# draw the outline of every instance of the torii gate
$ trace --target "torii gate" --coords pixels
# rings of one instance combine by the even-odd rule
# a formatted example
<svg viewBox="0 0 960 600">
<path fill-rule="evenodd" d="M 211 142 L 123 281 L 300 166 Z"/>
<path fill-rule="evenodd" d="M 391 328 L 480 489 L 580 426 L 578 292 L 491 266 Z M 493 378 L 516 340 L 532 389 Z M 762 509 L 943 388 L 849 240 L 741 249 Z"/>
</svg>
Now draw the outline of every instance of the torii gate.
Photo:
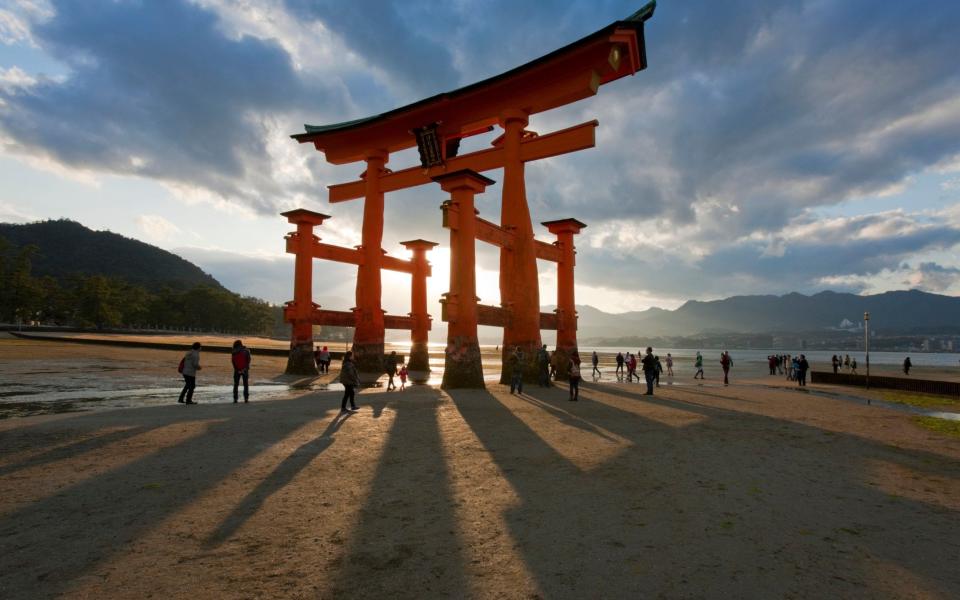
<svg viewBox="0 0 960 600">
<path fill-rule="evenodd" d="M 500 245 L 500 307 L 477 307 L 476 323 L 504 326 L 501 382 L 507 382 L 511 349 L 520 346 L 526 358 L 525 379 L 536 378 L 535 355 L 541 344 L 540 330 L 543 325 L 558 327 L 558 350 L 564 355 L 576 349 L 576 316 L 573 304 L 573 234 L 585 225 L 572 219 L 544 223 L 560 238 L 553 246 L 535 240 L 525 190 L 524 163 L 595 146 L 595 120 L 542 136 L 526 129 L 530 115 L 557 108 L 596 94 L 600 86 L 646 68 L 644 24 L 653 14 L 656 2 L 650 2 L 636 13 L 549 54 L 500 75 L 375 116 L 326 126 L 305 126 L 306 132 L 291 136 L 301 143 L 312 143 L 332 165 L 364 161 L 367 167 L 360 180 L 329 186 L 330 203 L 364 199 L 363 224 L 356 292 L 356 325 L 353 348 L 360 372 L 382 373 L 384 332 L 380 271 L 385 266 L 382 250 L 384 193 L 436 182 L 453 196 L 446 213 L 458 204 L 460 214 L 471 214 L 462 207 L 491 182 L 478 173 L 495 169 L 504 169 L 500 226 L 474 218 L 456 218 L 457 227 L 470 229 L 456 241 L 457 259 L 465 261 L 469 237 Z M 558 262 L 558 314 L 541 316 L 536 259 L 541 258 Z M 492 130 L 495 125 L 504 130 L 489 149 L 458 156 L 461 139 Z M 422 165 L 393 172 L 385 168 L 390 154 L 417 145 Z M 471 373 L 479 367 L 479 352 L 464 352 L 455 344 L 447 348 L 448 367 L 459 364 L 458 356 L 467 357 Z M 456 318 L 461 318 L 470 283 L 461 281 L 455 291 L 453 282 L 445 303 L 450 320 L 453 291 L 458 294 Z M 470 265 L 451 264 L 451 270 L 472 280 L 475 276 Z M 475 326 L 469 345 L 476 344 Z M 482 385 L 470 376 L 468 385 Z M 451 321 L 451 330 L 460 329 Z"/>
</svg>

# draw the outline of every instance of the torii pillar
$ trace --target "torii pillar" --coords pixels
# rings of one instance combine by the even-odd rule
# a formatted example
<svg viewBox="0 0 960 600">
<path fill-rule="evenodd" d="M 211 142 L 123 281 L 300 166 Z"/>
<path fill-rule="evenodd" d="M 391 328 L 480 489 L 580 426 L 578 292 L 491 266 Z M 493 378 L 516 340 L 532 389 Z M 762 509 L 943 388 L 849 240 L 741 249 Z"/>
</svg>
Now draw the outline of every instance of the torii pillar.
<svg viewBox="0 0 960 600">
<path fill-rule="evenodd" d="M 579 233 L 587 225 L 575 219 L 569 218 L 541 223 L 558 238 L 555 244 L 559 249 L 561 255 L 557 268 L 557 343 L 556 352 L 558 357 L 556 378 L 562 378 L 568 375 L 569 358 L 573 353 L 578 352 L 577 335 L 577 315 L 575 305 L 574 281 L 575 251 L 573 236 Z"/>
<path fill-rule="evenodd" d="M 474 196 L 495 182 L 471 170 L 461 170 L 434 178 L 444 191 L 451 194 L 450 203 L 456 207 L 456 223 L 449 223 L 451 242 L 450 273 L 450 290 L 443 301 L 447 312 L 448 338 L 445 353 L 445 368 L 441 385 L 442 389 L 463 388 L 485 388 L 478 337 L 478 299 L 476 293 L 476 213 Z"/>
<path fill-rule="evenodd" d="M 521 144 L 528 121 L 528 113 L 518 110 L 507 110 L 500 115 L 499 122 L 504 131 L 503 138 L 504 160 L 501 218 L 501 226 L 514 235 L 511 249 L 501 249 L 500 260 L 500 285 L 501 303 L 509 315 L 503 334 L 501 379 L 500 383 L 505 384 L 510 382 L 512 372 L 511 361 L 513 350 L 519 346 L 524 354 L 523 376 L 525 381 L 536 382 L 538 371 L 536 356 L 541 346 L 539 289 L 534 236 L 525 190 L 525 165 L 521 155 Z"/>
<path fill-rule="evenodd" d="M 295 259 L 294 300 L 288 304 L 293 316 L 290 320 L 292 328 L 290 348 L 286 373 L 291 374 L 314 375 L 318 374 L 313 351 L 313 326 L 312 313 L 315 307 L 312 301 L 312 287 L 313 245 L 319 240 L 313 233 L 314 227 L 320 225 L 330 216 L 303 209 L 299 209 L 280 213 L 287 218 L 289 223 L 296 225 L 297 231 L 288 235 L 292 240 L 296 248 Z"/>
<path fill-rule="evenodd" d="M 360 250 L 362 261 L 358 267 L 357 274 L 354 339 L 352 348 L 354 360 L 362 383 L 374 383 L 384 372 L 384 352 L 385 322 L 381 299 L 382 292 L 381 269 L 384 252 L 382 245 L 384 222 L 384 195 L 379 182 L 389 155 L 383 151 L 368 152 L 365 159 L 367 166 L 364 176 L 365 189 L 361 245 Z"/>
<path fill-rule="evenodd" d="M 430 265 L 426 258 L 426 252 L 439 244 L 433 242 L 419 239 L 400 243 L 412 252 L 411 310 L 410 315 L 413 320 L 413 327 L 411 333 L 411 349 L 407 367 L 412 381 L 419 383 L 425 383 L 429 378 L 430 371 L 428 345 L 428 333 L 430 329 L 430 316 L 427 311 L 427 278 L 430 274 Z"/>
</svg>

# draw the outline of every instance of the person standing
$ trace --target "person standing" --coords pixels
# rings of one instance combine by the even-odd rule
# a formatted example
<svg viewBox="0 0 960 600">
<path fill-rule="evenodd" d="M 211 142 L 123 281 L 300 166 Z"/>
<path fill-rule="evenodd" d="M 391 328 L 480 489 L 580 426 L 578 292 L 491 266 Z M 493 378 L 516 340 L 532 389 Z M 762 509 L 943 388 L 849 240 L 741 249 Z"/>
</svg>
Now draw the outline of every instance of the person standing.
<svg viewBox="0 0 960 600">
<path fill-rule="evenodd" d="M 851 373 L 852 374 L 856 375 L 857 373 L 857 362 L 855 358 L 853 358 L 850 363 Z"/>
<path fill-rule="evenodd" d="M 598 367 L 599 362 L 599 358 L 598 354 L 595 349 L 592 353 L 592 376 L 594 372 L 599 379 L 602 375 Z"/>
<path fill-rule="evenodd" d="M 652 352 L 652 347 L 647 347 L 645 355 L 641 359 L 642 370 L 643 370 L 647 386 L 647 390 L 644 395 L 653 395 L 654 382 L 656 377 L 657 361 Z"/>
<path fill-rule="evenodd" d="M 330 353 L 327 346 L 324 346 L 315 353 L 315 357 L 320 373 L 329 373 L 330 359 Z"/>
<path fill-rule="evenodd" d="M 849 354 L 845 354 L 843 363 L 845 371 L 850 369 L 851 360 Z"/>
<path fill-rule="evenodd" d="M 695 367 L 696 371 L 695 374 L 694 379 L 700 378 L 701 380 L 705 379 L 703 368 L 703 360 L 702 355 L 700 351 L 697 351 L 695 359 Z"/>
<path fill-rule="evenodd" d="M 184 386 L 179 396 L 178 403 L 195 404 L 192 399 L 196 384 L 196 380 L 197 372 L 202 368 L 200 364 L 200 355 L 201 344 L 198 342 L 194 342 L 190 351 L 188 351 L 181 361 L 182 366 L 181 371 L 184 381 Z"/>
<path fill-rule="evenodd" d="M 354 412 L 358 410 L 355 403 L 355 389 L 360 383 L 358 372 L 352 358 L 352 351 L 347 351 L 344 355 L 339 376 L 340 382 L 344 388 L 344 394 L 341 405 L 341 413 L 347 412 L 347 405 L 348 399 L 350 404 L 350 411 Z"/>
<path fill-rule="evenodd" d="M 905 375 L 909 375 L 910 370 L 912 366 L 912 363 L 910 357 L 906 357 L 903 363 L 903 370 L 905 374 Z"/>
<path fill-rule="evenodd" d="M 579 391 L 579 384 L 581 379 L 580 362 L 580 358 L 578 353 L 574 352 L 570 358 L 569 373 L 569 401 L 578 401 Z"/>
<path fill-rule="evenodd" d="M 809 369 L 809 364 L 804 354 L 801 354 L 797 363 L 797 373 L 796 375 L 799 386 L 806 386 L 806 374 Z"/>
<path fill-rule="evenodd" d="M 245 403 L 249 402 L 249 370 L 252 360 L 251 354 L 248 348 L 244 346 L 241 340 L 236 340 L 233 344 L 231 357 L 231 361 L 233 368 L 233 402 L 238 404 L 239 391 L 238 389 L 241 378 L 243 382 L 243 394 Z"/>
<path fill-rule="evenodd" d="M 546 343 L 537 352 L 538 370 L 538 385 L 541 387 L 549 387 L 550 369 L 550 358 Z"/>
<path fill-rule="evenodd" d="M 840 358 L 836 355 L 832 355 L 831 362 L 834 375 L 838 373 L 838 369 L 841 363 Z"/>
<path fill-rule="evenodd" d="M 511 382 L 510 393 L 514 394 L 515 391 L 522 395 L 523 393 L 523 361 L 524 357 L 520 346 L 516 346 L 511 356 Z"/>
<path fill-rule="evenodd" d="M 673 370 L 673 361 L 671 353 L 668 353 L 666 359 L 667 373 L 667 377 L 671 379 L 674 375 Z"/>
<path fill-rule="evenodd" d="M 616 359 L 616 370 L 615 372 L 619 379 L 623 377 L 624 362 L 625 362 L 624 356 L 622 352 L 618 352 Z"/>
<path fill-rule="evenodd" d="M 660 377 L 663 372 L 663 368 L 660 360 L 658 355 L 654 355 L 655 363 L 655 383 L 656 387 L 660 387 Z"/>
<path fill-rule="evenodd" d="M 732 365 L 732 360 L 730 356 L 728 351 L 724 351 L 721 355 L 721 360 L 720 358 L 721 365 L 724 375 L 724 385 L 729 385 L 728 374 L 729 376 L 729 371 Z"/>
<path fill-rule="evenodd" d="M 396 389 L 394 379 L 397 371 L 398 359 L 395 351 L 392 351 L 389 356 L 387 356 L 384 364 L 386 373 L 388 377 L 388 384 L 386 390 L 387 391 Z"/>
</svg>

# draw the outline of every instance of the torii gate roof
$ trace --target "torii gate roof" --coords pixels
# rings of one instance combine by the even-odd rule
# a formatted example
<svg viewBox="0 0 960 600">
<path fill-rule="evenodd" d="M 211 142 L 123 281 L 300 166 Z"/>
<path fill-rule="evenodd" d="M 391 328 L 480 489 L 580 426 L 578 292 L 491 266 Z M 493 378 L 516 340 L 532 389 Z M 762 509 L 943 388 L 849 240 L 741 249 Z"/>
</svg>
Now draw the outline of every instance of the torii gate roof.
<svg viewBox="0 0 960 600">
<path fill-rule="evenodd" d="M 647 68 L 642 25 L 654 14 L 655 0 L 623 20 L 617 21 L 564 47 L 504 73 L 452 91 L 439 94 L 381 114 L 340 123 L 319 126 L 305 125 L 306 132 L 290 136 L 302 143 L 313 143 L 317 149 L 324 152 L 328 163 L 343 164 L 363 160 L 371 151 L 393 152 L 414 146 L 416 142 L 412 130 L 438 122 L 444 139 L 464 137 L 485 131 L 507 110 L 519 110 L 532 114 L 559 107 L 595 94 L 599 86 Z"/>
</svg>

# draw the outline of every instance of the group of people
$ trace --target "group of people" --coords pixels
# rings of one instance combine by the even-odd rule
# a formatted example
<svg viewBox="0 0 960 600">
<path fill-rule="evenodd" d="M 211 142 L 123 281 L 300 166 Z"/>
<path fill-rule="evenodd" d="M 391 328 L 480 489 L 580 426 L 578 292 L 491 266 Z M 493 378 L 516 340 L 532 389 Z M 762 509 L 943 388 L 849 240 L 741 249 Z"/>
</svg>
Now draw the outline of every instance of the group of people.
<svg viewBox="0 0 960 600">
<path fill-rule="evenodd" d="M 833 371 L 836 375 L 840 370 L 845 370 L 853 374 L 857 374 L 857 363 L 856 358 L 851 359 L 850 355 L 848 354 L 842 357 L 839 355 L 833 355 L 831 358 L 831 363 Z"/>
<path fill-rule="evenodd" d="M 804 354 L 797 356 L 792 356 L 788 354 L 768 355 L 768 365 L 770 375 L 785 374 L 787 380 L 796 381 L 799 386 L 806 386 L 806 376 L 810 366 Z M 855 358 L 851 362 L 848 354 L 847 358 L 847 365 L 852 367 L 852 371 L 855 375 L 857 364 Z M 835 374 L 840 363 L 838 355 L 834 355 L 832 360 Z"/>
<path fill-rule="evenodd" d="M 233 403 L 239 403 L 239 384 L 242 380 L 244 403 L 249 402 L 249 373 L 252 357 L 249 349 L 244 346 L 241 340 L 237 340 L 233 343 L 231 355 L 231 363 L 233 370 Z M 200 362 L 200 351 L 202 347 L 199 342 L 194 342 L 189 350 L 180 361 L 178 369 L 184 380 L 184 385 L 179 395 L 178 403 L 189 404 L 198 404 L 193 399 L 198 371 L 202 369 Z"/>
</svg>

